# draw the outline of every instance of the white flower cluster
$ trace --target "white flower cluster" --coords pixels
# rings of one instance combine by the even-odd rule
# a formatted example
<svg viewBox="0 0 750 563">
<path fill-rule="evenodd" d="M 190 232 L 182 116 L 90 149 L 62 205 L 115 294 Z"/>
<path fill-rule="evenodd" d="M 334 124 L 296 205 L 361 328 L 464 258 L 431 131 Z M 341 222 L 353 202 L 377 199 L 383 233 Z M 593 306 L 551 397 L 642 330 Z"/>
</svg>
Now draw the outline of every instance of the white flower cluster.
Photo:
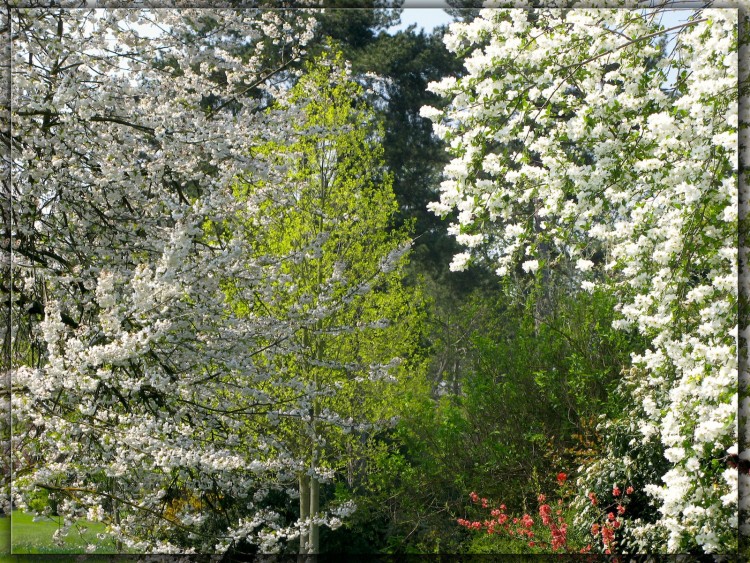
<svg viewBox="0 0 750 563">
<path fill-rule="evenodd" d="M 12 484 L 15 506 L 28 507 L 42 485 L 62 500 L 58 509 L 68 522 L 84 517 L 108 523 L 108 534 L 134 551 L 168 553 L 221 550 L 244 538 L 270 553 L 298 535 L 306 522 L 284 523 L 279 514 L 256 507 L 272 491 L 288 491 L 302 474 L 324 483 L 340 468 L 324 456 L 390 420 L 375 408 L 363 409 L 349 398 L 385 388 L 401 370 L 385 351 L 393 342 L 343 363 L 338 348 L 329 357 L 321 352 L 326 341 L 353 349 L 365 348 L 355 338 L 391 328 L 388 306 L 373 305 L 353 314 L 374 289 L 397 280 L 410 246 L 407 240 L 384 239 L 380 225 L 363 232 L 358 200 L 352 196 L 345 211 L 336 196 L 328 209 L 290 208 L 299 193 L 297 178 L 290 178 L 291 159 L 262 158 L 264 147 L 300 146 L 300 136 L 328 143 L 349 133 L 373 140 L 364 127 L 324 123 L 306 129 L 304 105 L 299 99 L 266 112 L 253 86 L 282 97 L 288 94 L 268 84 L 303 52 L 314 22 L 300 10 L 39 10 L 13 11 L 13 123 L 18 145 L 2 162 L 13 169 L 13 277 L 18 286 L 13 314 L 21 328 L 13 369 L 13 462 L 17 476 Z M 312 210 L 313 223 L 326 216 L 326 230 L 299 230 L 305 238 L 287 246 L 274 244 L 273 236 L 290 234 L 284 229 L 266 229 L 273 220 Z M 224 498 L 246 502 L 248 518 L 226 523 L 225 530 L 203 536 L 213 506 L 207 500 Z M 338 527 L 354 507 L 341 505 L 314 514 L 316 524 Z M 308 284 L 307 268 L 324 259 L 331 263 L 316 285 Z M 368 236 L 383 243 L 369 249 L 365 267 L 354 260 Z M 386 221 L 396 202 L 382 198 L 378 211 Z M 349 240 L 342 243 L 341 228 L 346 219 L 352 227 Z M 354 178 L 328 183 L 352 191 Z M 337 161 L 335 150 L 325 154 L 330 164 Z M 370 180 L 361 187 L 375 194 Z"/>
<path fill-rule="evenodd" d="M 632 360 L 649 374 L 635 384 L 644 405 L 638 425 L 647 436 L 659 435 L 670 467 L 649 489 L 662 515 L 658 524 L 667 535 L 666 545 L 646 546 L 676 553 L 697 545 L 708 553 L 731 549 L 731 531 L 737 529 L 737 471 L 713 463 L 737 452 L 738 154 L 738 11 L 724 8 L 685 13 L 669 52 L 661 52 L 656 39 L 667 35 L 658 10 L 543 9 L 536 11 L 485 9 L 473 22 L 453 24 L 445 41 L 449 49 L 465 54 L 466 76 L 430 84 L 430 89 L 451 101 L 444 111 L 426 107 L 422 114 L 434 121 L 436 133 L 448 143 L 453 159 L 446 167 L 439 201 L 429 207 L 441 216 L 458 210 L 458 223 L 451 228 L 470 250 L 456 256 L 451 269 L 462 269 L 471 257 L 471 244 L 459 237 L 465 232 L 492 234 L 497 270 L 502 276 L 518 263 L 526 273 L 535 273 L 547 259 L 542 249 L 555 248 L 576 266 L 584 289 L 593 289 L 594 282 L 619 296 L 619 327 L 634 327 L 650 340 L 649 350 Z M 604 262 L 592 262 L 591 247 L 603 250 Z"/>
<path fill-rule="evenodd" d="M 110 534 L 135 550 L 165 552 L 213 549 L 213 541 L 200 535 L 207 507 L 198 500 L 218 489 L 222 495 L 242 498 L 262 484 L 281 488 L 293 477 L 298 461 L 265 421 L 270 411 L 283 412 L 302 387 L 293 377 L 269 385 L 274 373 L 260 351 L 289 341 L 306 319 L 277 318 L 258 310 L 240 311 L 227 305 L 229 294 L 241 301 L 272 293 L 282 271 L 282 258 L 261 256 L 244 226 L 248 208 L 231 190 L 237 176 L 268 177 L 268 172 L 249 156 L 261 130 L 269 138 L 290 138 L 290 119 L 262 112 L 250 84 L 264 84 L 270 69 L 299 57 L 314 23 L 304 11 L 215 10 L 65 10 L 42 8 L 12 11 L 13 49 L 11 84 L 15 146 L 1 161 L 6 171 L 12 166 L 14 317 L 17 322 L 12 388 L 14 497 L 17 506 L 26 506 L 43 484 L 62 500 L 59 509 L 66 519 L 87 518 L 110 523 Z M 175 525 L 189 531 L 193 547 L 166 541 Z"/>
</svg>

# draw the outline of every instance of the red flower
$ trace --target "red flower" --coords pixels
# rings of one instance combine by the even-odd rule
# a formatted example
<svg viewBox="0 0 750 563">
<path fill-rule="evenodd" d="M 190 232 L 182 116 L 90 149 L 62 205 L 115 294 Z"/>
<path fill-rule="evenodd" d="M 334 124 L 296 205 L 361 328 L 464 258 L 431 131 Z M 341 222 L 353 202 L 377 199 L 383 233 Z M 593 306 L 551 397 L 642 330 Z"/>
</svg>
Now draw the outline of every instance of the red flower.
<svg viewBox="0 0 750 563">
<path fill-rule="evenodd" d="M 591 528 L 591 534 L 595 536 L 598 535 L 598 534 L 600 530 L 600 526 L 598 523 L 594 523 Z"/>
<path fill-rule="evenodd" d="M 478 493 L 472 492 L 469 495 L 472 502 L 476 503 L 477 501 L 478 503 L 479 498 L 477 494 Z"/>
<path fill-rule="evenodd" d="M 591 492 L 587 494 L 590 499 L 592 505 L 596 506 L 597 502 L 596 494 L 594 492 Z"/>
<path fill-rule="evenodd" d="M 546 498 L 547 497 L 543 494 L 539 494 L 538 497 L 538 502 L 542 503 L 545 502 Z"/>
<path fill-rule="evenodd" d="M 615 514 L 613 512 L 609 512 L 608 514 L 608 518 L 610 521 L 614 521 L 615 519 Z"/>
<path fill-rule="evenodd" d="M 619 515 L 621 515 L 625 513 L 625 507 L 621 505 L 618 505 L 617 507 L 617 511 Z"/>
<path fill-rule="evenodd" d="M 615 497 L 620 496 L 621 492 L 621 490 L 615 485 L 613 488 L 613 494 Z"/>
<path fill-rule="evenodd" d="M 561 485 L 566 482 L 567 476 L 564 472 L 563 472 L 561 472 L 557 474 L 557 481 L 559 485 Z"/>
<path fill-rule="evenodd" d="M 550 519 L 551 513 L 551 507 L 547 504 L 542 504 L 539 509 L 539 513 L 542 519 L 544 525 L 549 525 L 551 518 Z"/>
<path fill-rule="evenodd" d="M 631 494 L 635 491 L 634 490 L 632 486 L 628 486 L 626 490 L 626 494 L 630 495 Z"/>
<path fill-rule="evenodd" d="M 551 537 L 552 541 L 552 547 L 554 551 L 565 548 L 567 540 L 567 525 L 563 523 L 560 527 L 555 526 L 554 524 L 550 526 Z"/>
</svg>

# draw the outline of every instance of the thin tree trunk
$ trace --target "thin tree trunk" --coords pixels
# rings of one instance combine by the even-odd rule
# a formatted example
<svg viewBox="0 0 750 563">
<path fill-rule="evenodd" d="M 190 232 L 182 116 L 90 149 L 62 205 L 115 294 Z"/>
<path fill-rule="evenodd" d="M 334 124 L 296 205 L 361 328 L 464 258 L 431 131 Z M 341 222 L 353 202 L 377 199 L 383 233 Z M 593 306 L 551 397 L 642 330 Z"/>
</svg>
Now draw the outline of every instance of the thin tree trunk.
<svg viewBox="0 0 750 563">
<path fill-rule="evenodd" d="M 320 451 L 317 441 L 318 440 L 316 419 L 319 413 L 317 404 L 313 403 L 313 418 L 312 425 L 313 449 L 311 459 L 311 464 L 312 474 L 309 478 L 310 485 L 309 486 L 310 493 L 309 500 L 309 511 L 311 519 L 309 530 L 308 553 L 313 554 L 319 553 L 319 525 L 313 521 L 318 515 L 320 508 L 319 492 L 320 490 L 320 483 L 315 474 L 319 463 Z M 317 389 L 317 379 L 315 388 Z"/>
<path fill-rule="evenodd" d="M 538 337 L 544 319 L 548 316 L 550 311 L 551 293 L 550 266 L 549 262 L 550 256 L 550 250 L 548 244 L 543 241 L 537 246 L 537 254 L 539 261 L 543 263 L 541 289 L 536 292 L 534 306 L 535 310 L 534 319 L 535 336 Z M 534 217 L 534 231 L 536 236 L 544 232 L 541 226 L 541 219 L 538 217 Z"/>
<path fill-rule="evenodd" d="M 311 433 L 312 439 L 311 474 L 309 478 L 309 515 L 311 520 L 309 528 L 309 536 L 307 546 L 307 554 L 319 554 L 319 525 L 314 521 L 320 510 L 320 484 L 315 474 L 321 453 L 318 445 L 317 424 L 317 418 L 319 414 L 319 406 L 315 397 L 312 403 Z M 305 347 L 313 352 L 315 359 L 319 361 L 323 359 L 323 343 L 320 338 L 311 339 L 309 332 L 305 330 L 304 337 Z M 324 166 L 321 166 L 321 188 L 320 197 L 321 209 L 325 209 L 328 184 L 328 179 L 326 175 Z M 317 266 L 315 291 L 319 293 L 323 280 L 322 262 L 318 261 Z M 315 392 L 319 391 L 319 384 L 317 372 L 313 370 L 313 380 Z M 323 218 L 321 214 L 319 218 L 319 233 L 324 232 Z M 322 325 L 320 320 L 315 323 L 315 330 L 319 331 Z"/>
<path fill-rule="evenodd" d="M 318 514 L 319 510 L 319 492 L 320 484 L 317 478 L 311 476 L 310 481 L 310 506 L 309 506 L 311 518 L 315 518 Z M 311 521 L 309 534 L 308 553 L 313 554 L 319 553 L 319 525 L 316 523 Z"/>
<path fill-rule="evenodd" d="M 111 500 L 112 519 L 114 524 L 119 527 L 120 523 L 120 517 L 119 508 L 117 500 L 117 483 L 114 477 L 110 478 L 109 486 L 112 496 Z M 115 541 L 115 546 L 117 553 L 123 553 L 123 544 L 119 539 Z"/>
<path fill-rule="evenodd" d="M 310 517 L 310 477 L 304 474 L 300 474 L 299 479 L 300 509 L 300 519 L 303 520 Z M 308 544 L 309 530 L 307 534 L 301 532 L 299 542 L 300 542 L 299 553 L 303 555 L 308 553 Z"/>
</svg>

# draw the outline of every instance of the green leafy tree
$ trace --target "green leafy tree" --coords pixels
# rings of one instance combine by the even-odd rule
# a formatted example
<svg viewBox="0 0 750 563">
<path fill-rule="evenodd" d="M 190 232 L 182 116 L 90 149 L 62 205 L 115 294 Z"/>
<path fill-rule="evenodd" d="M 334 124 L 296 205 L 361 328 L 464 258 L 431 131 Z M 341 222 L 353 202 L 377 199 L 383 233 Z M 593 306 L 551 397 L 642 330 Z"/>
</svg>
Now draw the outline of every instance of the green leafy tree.
<svg viewBox="0 0 750 563">
<path fill-rule="evenodd" d="M 321 504 L 321 484 L 341 474 L 349 489 L 354 489 L 368 463 L 368 452 L 376 451 L 377 432 L 397 414 L 396 396 L 420 370 L 418 347 L 422 309 L 418 292 L 403 286 L 405 256 L 410 246 L 406 229 L 392 229 L 398 207 L 391 185 L 391 176 L 384 170 L 381 137 L 372 110 L 363 103 L 363 88 L 353 81 L 340 53 L 323 56 L 307 65 L 303 77 L 276 109 L 290 115 L 290 142 L 269 142 L 254 156 L 271 162 L 280 175 L 258 182 L 239 182 L 237 190 L 250 206 L 259 205 L 260 211 L 246 227 L 252 231 L 263 254 L 285 257 L 281 275 L 271 297 L 258 296 L 253 303 L 234 302 L 236 307 L 262 308 L 281 318 L 296 317 L 303 319 L 287 353 L 267 356 L 278 372 L 303 381 L 305 399 L 278 422 L 278 430 L 302 460 L 297 473 L 300 517 L 308 528 L 300 530 L 300 553 L 320 552 L 319 515 Z M 296 391 L 288 390 L 289 396 L 278 399 L 293 401 Z M 281 182 L 287 189 L 277 190 Z"/>
<path fill-rule="evenodd" d="M 447 163 L 444 143 L 434 134 L 429 120 L 420 116 L 420 108 L 426 104 L 440 106 L 440 98 L 427 90 L 427 85 L 447 74 L 459 75 L 464 71 L 460 60 L 445 47 L 442 38 L 447 28 L 439 27 L 429 32 L 417 31 L 414 26 L 394 33 L 386 32 L 387 28 L 397 22 L 400 11 L 384 10 L 377 2 L 365 1 L 357 3 L 335 1 L 327 5 L 318 28 L 319 44 L 311 51 L 332 40 L 350 62 L 355 79 L 369 88 L 366 95 L 375 108 L 384 132 L 384 162 L 393 179 L 393 188 L 399 207 L 395 225 L 400 226 L 413 221 L 414 243 L 410 264 L 410 279 L 417 279 L 417 273 L 436 280 L 435 289 L 439 292 L 429 291 L 437 302 L 455 299 L 456 295 L 485 282 L 488 277 L 479 267 L 460 274 L 449 274 L 447 265 L 460 248 L 447 231 L 447 223 L 429 211 L 426 206 L 434 198 L 439 188 L 443 166 Z M 446 287 L 445 296 L 439 291 L 441 287 Z"/>
</svg>

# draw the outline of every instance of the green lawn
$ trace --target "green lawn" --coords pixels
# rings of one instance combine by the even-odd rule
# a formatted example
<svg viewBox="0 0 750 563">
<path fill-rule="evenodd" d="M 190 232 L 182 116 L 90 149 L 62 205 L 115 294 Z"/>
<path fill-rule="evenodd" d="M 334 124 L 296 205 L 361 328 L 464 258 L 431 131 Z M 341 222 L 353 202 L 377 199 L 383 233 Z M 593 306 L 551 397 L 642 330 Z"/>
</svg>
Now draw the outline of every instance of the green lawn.
<svg viewBox="0 0 750 563">
<path fill-rule="evenodd" d="M 8 552 L 8 545 L 11 544 L 13 554 L 67 554 L 86 553 L 86 547 L 90 544 L 97 546 L 94 553 L 116 553 L 115 546 L 111 540 L 100 540 L 97 535 L 105 530 L 104 524 L 87 522 L 81 524 L 87 529 L 82 533 L 73 527 L 65 538 L 62 546 L 55 545 L 52 539 L 54 532 L 61 526 L 57 518 L 46 518 L 34 523 L 32 515 L 19 511 L 13 511 L 10 526 L 7 518 L 1 518 L 2 527 L 0 531 L 5 535 L 0 541 L 5 542 L 0 544 L 3 548 L 0 552 Z M 8 538 L 8 532 L 12 527 L 12 538 Z"/>
<path fill-rule="evenodd" d="M 10 519 L 7 517 L 0 517 L 0 558 L 2 558 L 2 554 L 8 554 L 10 551 Z"/>
</svg>

